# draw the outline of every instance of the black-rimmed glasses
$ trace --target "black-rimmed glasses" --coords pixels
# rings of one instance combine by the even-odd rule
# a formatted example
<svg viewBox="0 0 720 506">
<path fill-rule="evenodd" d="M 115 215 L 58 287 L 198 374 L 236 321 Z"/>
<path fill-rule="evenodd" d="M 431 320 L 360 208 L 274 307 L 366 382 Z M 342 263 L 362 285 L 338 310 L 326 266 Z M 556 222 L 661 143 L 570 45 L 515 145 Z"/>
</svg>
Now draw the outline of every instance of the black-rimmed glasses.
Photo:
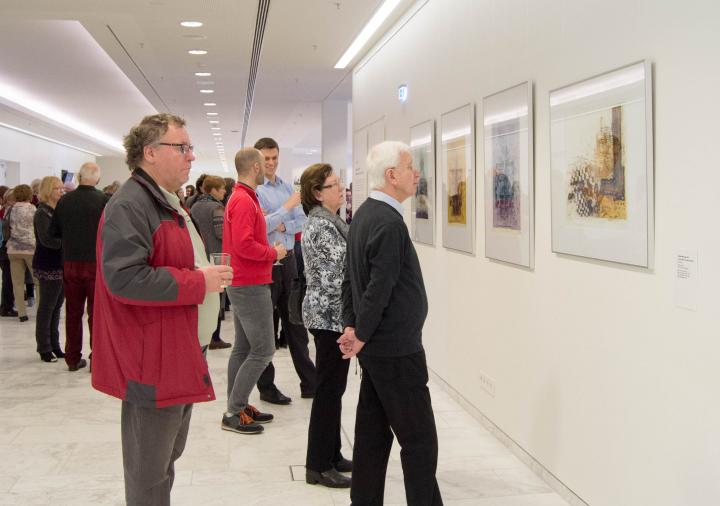
<svg viewBox="0 0 720 506">
<path fill-rule="evenodd" d="M 157 145 L 160 145 L 174 147 L 178 148 L 181 154 L 185 154 L 190 151 L 194 152 L 194 147 L 195 146 L 182 143 L 170 143 L 158 142 Z"/>
</svg>

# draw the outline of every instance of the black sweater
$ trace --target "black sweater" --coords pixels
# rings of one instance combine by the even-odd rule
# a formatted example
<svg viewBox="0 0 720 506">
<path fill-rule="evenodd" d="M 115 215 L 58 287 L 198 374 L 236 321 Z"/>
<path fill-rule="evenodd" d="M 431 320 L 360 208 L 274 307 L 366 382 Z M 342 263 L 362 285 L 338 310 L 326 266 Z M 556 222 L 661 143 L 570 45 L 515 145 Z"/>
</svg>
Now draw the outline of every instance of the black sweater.
<svg viewBox="0 0 720 506">
<path fill-rule="evenodd" d="M 427 315 L 428 303 L 418 258 L 402 216 L 389 204 L 368 198 L 360 207 L 353 218 L 348 237 L 347 265 L 343 287 L 343 316 L 345 326 L 355 327 L 356 337 L 366 343 L 359 355 L 378 356 L 403 356 L 422 351 L 422 328 Z"/>
<path fill-rule="evenodd" d="M 73 261 L 96 262 L 95 248 L 97 231 L 100 218 L 108 198 L 100 191 L 89 185 L 79 185 L 75 190 L 63 196 L 59 201 L 56 207 L 52 222 L 52 235 L 62 239 L 63 261 Z"/>
<path fill-rule="evenodd" d="M 62 271 L 62 263 L 61 240 L 50 235 L 50 231 L 51 223 L 54 212 L 53 208 L 44 203 L 39 203 L 37 210 L 34 216 L 34 228 L 36 239 L 36 247 L 32 262 L 32 266 L 35 271 L 43 271 L 47 272 L 56 271 Z"/>
</svg>

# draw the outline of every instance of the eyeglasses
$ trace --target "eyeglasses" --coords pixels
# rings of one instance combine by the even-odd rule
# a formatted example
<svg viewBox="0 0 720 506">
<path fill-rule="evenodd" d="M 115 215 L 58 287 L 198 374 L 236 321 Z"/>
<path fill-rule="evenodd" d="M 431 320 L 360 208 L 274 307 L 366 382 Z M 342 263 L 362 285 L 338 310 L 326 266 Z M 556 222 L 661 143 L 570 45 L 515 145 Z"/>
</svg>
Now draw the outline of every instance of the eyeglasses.
<svg viewBox="0 0 720 506">
<path fill-rule="evenodd" d="M 338 190 L 340 187 L 344 187 L 343 181 L 341 180 L 339 180 L 329 185 L 325 185 L 321 186 L 321 189 L 327 189 L 335 187 L 338 187 Z"/>
<path fill-rule="evenodd" d="M 190 151 L 194 152 L 194 147 L 195 146 L 182 143 L 168 143 L 158 142 L 157 145 L 160 145 L 174 147 L 178 148 L 181 154 L 185 154 Z"/>
</svg>

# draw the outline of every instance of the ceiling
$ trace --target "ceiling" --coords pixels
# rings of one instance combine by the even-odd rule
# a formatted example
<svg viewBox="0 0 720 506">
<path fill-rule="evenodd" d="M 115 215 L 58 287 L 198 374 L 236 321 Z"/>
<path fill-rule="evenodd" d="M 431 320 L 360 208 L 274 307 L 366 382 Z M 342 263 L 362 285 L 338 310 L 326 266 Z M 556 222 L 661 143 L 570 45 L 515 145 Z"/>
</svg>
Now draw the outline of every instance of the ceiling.
<svg viewBox="0 0 720 506">
<path fill-rule="evenodd" d="M 241 144 L 245 100 L 258 6 L 258 0 L 2 0 L 0 29 L 0 124 L 21 128 L 103 156 L 122 156 L 121 137 L 146 114 L 168 111 L 185 117 L 199 160 L 207 171 L 222 171 L 227 168 L 215 143 L 220 137 L 229 161 Z M 246 139 L 249 145 L 262 136 L 273 136 L 283 148 L 303 153 L 321 152 L 321 102 L 327 98 L 351 100 L 349 69 L 335 70 L 333 66 L 383 0 L 271 0 Z M 365 49 L 369 48 L 401 15 L 414 0 L 403 0 Z M 185 28 L 178 24 L 183 20 L 202 21 L 202 28 Z M 206 55 L 189 55 L 191 48 L 208 50 Z M 196 77 L 195 72 L 211 72 L 210 77 Z M 213 89 L 213 94 L 201 94 L 200 89 Z"/>
</svg>

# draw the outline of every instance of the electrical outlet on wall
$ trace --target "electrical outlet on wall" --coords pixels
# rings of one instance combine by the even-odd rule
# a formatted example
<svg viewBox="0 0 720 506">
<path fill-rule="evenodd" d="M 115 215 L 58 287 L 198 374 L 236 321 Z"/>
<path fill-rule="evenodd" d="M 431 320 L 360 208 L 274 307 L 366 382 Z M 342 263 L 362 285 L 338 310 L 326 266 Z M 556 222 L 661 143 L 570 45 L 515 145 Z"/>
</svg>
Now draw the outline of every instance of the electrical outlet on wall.
<svg viewBox="0 0 720 506">
<path fill-rule="evenodd" d="M 479 374 L 480 385 L 491 397 L 495 397 L 495 381 L 485 374 L 481 372 Z"/>
</svg>

